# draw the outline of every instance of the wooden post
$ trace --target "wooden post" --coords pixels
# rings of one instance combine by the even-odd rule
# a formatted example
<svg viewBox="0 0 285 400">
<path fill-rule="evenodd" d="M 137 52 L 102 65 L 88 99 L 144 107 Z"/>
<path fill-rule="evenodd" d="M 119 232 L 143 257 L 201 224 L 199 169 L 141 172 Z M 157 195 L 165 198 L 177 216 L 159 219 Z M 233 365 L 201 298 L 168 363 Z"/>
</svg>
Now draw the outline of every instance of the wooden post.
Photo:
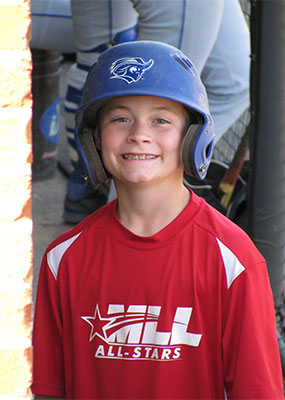
<svg viewBox="0 0 285 400">
<path fill-rule="evenodd" d="M 32 361 L 31 356 L 32 308 L 32 228 L 31 205 L 31 172 L 32 154 L 31 125 L 32 111 L 31 78 L 32 63 L 29 46 L 30 24 L 30 2 L 26 0 L 0 0 L 0 13 L 1 17 L 0 36 L 0 133 L 1 140 L 0 149 L 0 218 L 1 222 L 0 237 L 0 363 L 1 367 L 0 382 L 0 399 L 20 399 L 31 398 L 30 391 Z"/>
</svg>

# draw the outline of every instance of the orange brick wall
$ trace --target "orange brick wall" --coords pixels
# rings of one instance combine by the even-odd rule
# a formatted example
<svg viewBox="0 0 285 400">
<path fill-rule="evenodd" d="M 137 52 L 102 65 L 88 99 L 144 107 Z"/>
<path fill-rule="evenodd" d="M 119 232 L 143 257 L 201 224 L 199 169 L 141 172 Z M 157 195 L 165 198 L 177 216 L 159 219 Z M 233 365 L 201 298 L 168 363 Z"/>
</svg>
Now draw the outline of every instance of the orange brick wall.
<svg viewBox="0 0 285 400">
<path fill-rule="evenodd" d="M 0 32 L 0 133 L 1 137 L 0 152 L 0 218 L 1 222 L 0 237 L 0 399 L 19 399 L 30 398 L 29 388 L 31 377 L 32 286 L 32 229 L 31 206 L 31 163 L 32 159 L 31 144 L 31 125 L 32 109 L 31 86 L 31 56 L 28 44 L 30 32 L 30 0 L 0 0 L 0 13 L 1 17 Z"/>
</svg>

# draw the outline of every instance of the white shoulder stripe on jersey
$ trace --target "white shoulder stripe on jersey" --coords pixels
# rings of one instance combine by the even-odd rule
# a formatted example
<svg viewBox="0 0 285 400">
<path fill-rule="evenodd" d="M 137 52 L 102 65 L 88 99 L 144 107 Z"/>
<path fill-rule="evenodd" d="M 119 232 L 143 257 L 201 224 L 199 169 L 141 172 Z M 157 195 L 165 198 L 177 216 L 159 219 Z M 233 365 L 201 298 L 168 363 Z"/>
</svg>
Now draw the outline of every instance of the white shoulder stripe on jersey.
<svg viewBox="0 0 285 400">
<path fill-rule="evenodd" d="M 57 275 L 60 262 L 63 256 L 66 251 L 77 238 L 81 233 L 80 231 L 80 233 L 65 241 L 61 243 L 47 253 L 47 259 L 48 265 L 55 279 L 57 279 Z"/>
<path fill-rule="evenodd" d="M 226 274 L 227 282 L 227 287 L 229 288 L 233 282 L 245 269 L 236 256 L 217 238 L 216 239 L 220 248 L 221 253 L 223 260 Z"/>
</svg>

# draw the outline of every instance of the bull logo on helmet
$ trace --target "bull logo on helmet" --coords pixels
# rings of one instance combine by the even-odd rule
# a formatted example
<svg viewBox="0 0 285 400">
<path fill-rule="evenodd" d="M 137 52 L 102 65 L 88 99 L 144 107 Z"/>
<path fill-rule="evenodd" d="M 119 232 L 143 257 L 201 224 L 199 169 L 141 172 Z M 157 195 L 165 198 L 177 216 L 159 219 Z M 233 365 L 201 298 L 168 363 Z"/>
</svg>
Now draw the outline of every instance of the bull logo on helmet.
<svg viewBox="0 0 285 400">
<path fill-rule="evenodd" d="M 142 78 L 145 71 L 149 69 L 153 66 L 154 62 L 151 58 L 147 63 L 143 58 L 139 57 L 126 57 L 119 59 L 112 63 L 110 70 L 111 75 L 110 79 L 121 79 L 128 83 L 128 84 L 133 83 L 138 81 Z"/>
</svg>

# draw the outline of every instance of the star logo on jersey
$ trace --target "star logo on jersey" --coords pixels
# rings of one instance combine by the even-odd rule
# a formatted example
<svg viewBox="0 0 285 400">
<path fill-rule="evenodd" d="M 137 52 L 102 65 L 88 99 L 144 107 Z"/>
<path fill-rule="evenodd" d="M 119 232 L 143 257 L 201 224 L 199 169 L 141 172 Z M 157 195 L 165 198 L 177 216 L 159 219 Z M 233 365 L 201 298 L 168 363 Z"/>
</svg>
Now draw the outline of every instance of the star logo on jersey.
<svg viewBox="0 0 285 400">
<path fill-rule="evenodd" d="M 89 341 L 90 342 L 94 339 L 96 335 L 102 339 L 102 340 L 107 341 L 106 332 L 105 334 L 106 326 L 106 321 L 110 322 L 114 320 L 114 318 L 102 318 L 100 312 L 98 304 L 97 304 L 95 309 L 94 316 L 84 317 L 80 317 L 84 320 L 91 326 L 91 329 Z"/>
<path fill-rule="evenodd" d="M 169 361 L 179 359 L 181 354 L 181 346 L 185 345 L 193 347 L 198 347 L 203 334 L 191 333 L 188 330 L 192 311 L 192 307 L 177 307 L 170 332 L 161 332 L 157 330 L 158 326 L 161 308 L 160 306 L 135 305 L 130 305 L 126 311 L 124 305 L 116 304 L 109 304 L 107 316 L 103 317 L 100 312 L 98 303 L 96 304 L 95 311 L 93 316 L 82 316 L 81 318 L 90 325 L 91 329 L 88 342 L 92 342 L 96 336 L 105 343 L 98 345 L 94 357 L 99 358 L 148 359 L 153 360 Z"/>
<path fill-rule="evenodd" d="M 153 66 L 154 62 L 151 58 L 147 63 L 142 57 L 125 57 L 117 60 L 113 62 L 110 68 L 110 73 L 111 75 L 110 79 L 120 79 L 124 81 L 129 84 L 134 83 L 142 79 L 145 72 Z"/>
</svg>

